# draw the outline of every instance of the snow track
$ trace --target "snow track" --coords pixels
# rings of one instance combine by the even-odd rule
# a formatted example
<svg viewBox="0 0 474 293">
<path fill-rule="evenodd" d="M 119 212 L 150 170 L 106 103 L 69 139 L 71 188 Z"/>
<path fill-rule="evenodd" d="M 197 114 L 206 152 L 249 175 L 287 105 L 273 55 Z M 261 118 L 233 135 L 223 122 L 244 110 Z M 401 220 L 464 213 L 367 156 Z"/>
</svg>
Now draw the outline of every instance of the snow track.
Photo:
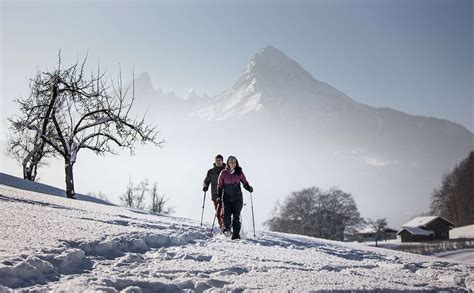
<svg viewBox="0 0 474 293">
<path fill-rule="evenodd" d="M 249 290 L 281 291 L 342 290 L 384 291 L 397 290 L 429 291 L 438 290 L 474 290 L 474 267 L 440 259 L 340 242 L 329 241 L 301 236 L 268 232 L 259 232 L 256 239 L 233 241 L 220 237 L 209 238 L 209 226 L 201 228 L 198 223 L 186 219 L 156 215 L 137 210 L 61 198 L 0 185 L 0 210 L 3 220 L 0 224 L 0 292 L 19 291 L 84 291 L 125 292 L 232 291 L 237 292 Z"/>
</svg>

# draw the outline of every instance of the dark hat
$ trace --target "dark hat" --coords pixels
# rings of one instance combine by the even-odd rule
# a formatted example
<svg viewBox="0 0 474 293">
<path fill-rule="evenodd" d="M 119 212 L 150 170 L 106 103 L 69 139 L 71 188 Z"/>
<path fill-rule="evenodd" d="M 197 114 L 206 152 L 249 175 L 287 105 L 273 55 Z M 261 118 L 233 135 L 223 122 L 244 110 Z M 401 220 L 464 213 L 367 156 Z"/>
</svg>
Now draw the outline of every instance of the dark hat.
<svg viewBox="0 0 474 293">
<path fill-rule="evenodd" d="M 217 154 L 219 155 L 216 155 L 215 159 L 219 159 L 223 160 L 223 156 L 221 154 Z"/>
</svg>

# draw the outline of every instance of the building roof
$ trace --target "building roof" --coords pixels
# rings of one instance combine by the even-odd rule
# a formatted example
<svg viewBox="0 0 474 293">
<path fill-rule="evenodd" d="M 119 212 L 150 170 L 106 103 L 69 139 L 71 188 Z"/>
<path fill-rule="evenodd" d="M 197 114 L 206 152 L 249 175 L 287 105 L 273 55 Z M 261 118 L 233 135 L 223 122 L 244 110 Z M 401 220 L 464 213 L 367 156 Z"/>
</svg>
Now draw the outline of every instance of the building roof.
<svg viewBox="0 0 474 293">
<path fill-rule="evenodd" d="M 474 239 L 474 225 L 469 225 L 467 226 L 463 226 L 455 228 L 451 230 L 450 229 L 449 235 L 450 239 L 463 238 L 470 238 Z"/>
<path fill-rule="evenodd" d="M 357 233 L 362 234 L 375 234 L 376 232 L 374 228 L 370 226 L 367 227 L 357 231 Z M 397 230 L 392 229 L 387 227 L 386 229 L 385 227 L 385 232 L 387 233 L 393 232 L 397 232 Z"/>
<path fill-rule="evenodd" d="M 442 217 L 436 216 L 419 216 L 421 217 L 416 217 L 412 219 L 408 222 L 401 226 L 404 228 L 407 227 L 422 227 L 427 225 L 435 220 L 439 218 L 448 223 L 449 225 L 453 226 L 455 225 L 451 222 Z"/>
<path fill-rule="evenodd" d="M 396 234 L 400 234 L 403 230 L 409 231 L 408 232 L 413 235 L 418 235 L 425 236 L 434 235 L 434 232 L 430 230 L 426 230 L 418 227 L 404 227 Z"/>
<path fill-rule="evenodd" d="M 372 227 L 367 227 L 362 229 L 356 232 L 360 233 L 358 234 L 364 234 L 375 233 L 375 229 Z"/>
<path fill-rule="evenodd" d="M 387 233 L 393 233 L 397 232 L 397 230 L 390 228 L 386 228 L 385 231 Z"/>
</svg>

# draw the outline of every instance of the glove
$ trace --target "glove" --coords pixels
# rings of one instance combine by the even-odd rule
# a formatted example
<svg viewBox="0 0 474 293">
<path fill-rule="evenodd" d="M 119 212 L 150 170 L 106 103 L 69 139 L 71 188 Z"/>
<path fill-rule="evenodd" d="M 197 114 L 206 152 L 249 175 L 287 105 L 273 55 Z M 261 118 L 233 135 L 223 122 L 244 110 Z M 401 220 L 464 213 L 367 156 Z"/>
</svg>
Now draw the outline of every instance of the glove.
<svg viewBox="0 0 474 293">
<path fill-rule="evenodd" d="M 253 191 L 253 187 L 249 185 L 247 185 L 243 187 L 248 191 L 252 193 Z"/>
<path fill-rule="evenodd" d="M 203 189 L 201 189 L 205 192 L 209 191 L 208 190 L 208 186 L 203 186 Z"/>
</svg>

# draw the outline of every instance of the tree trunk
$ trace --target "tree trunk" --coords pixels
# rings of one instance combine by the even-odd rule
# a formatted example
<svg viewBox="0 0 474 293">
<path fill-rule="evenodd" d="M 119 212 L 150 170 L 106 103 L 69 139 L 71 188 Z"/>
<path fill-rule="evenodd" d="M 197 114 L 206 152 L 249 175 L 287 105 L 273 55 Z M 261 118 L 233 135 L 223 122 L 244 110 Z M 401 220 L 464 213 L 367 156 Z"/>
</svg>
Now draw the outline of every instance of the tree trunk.
<svg viewBox="0 0 474 293">
<path fill-rule="evenodd" d="M 28 170 L 29 172 L 27 165 L 24 164 L 22 165 L 23 169 L 23 179 L 30 180 L 29 178 L 29 174 Z"/>
<path fill-rule="evenodd" d="M 70 162 L 70 160 L 66 160 L 65 163 L 65 172 L 66 176 L 65 181 L 66 179 L 66 194 L 68 198 L 72 198 L 73 199 L 75 195 L 74 187 L 73 170 L 73 163 Z"/>
<path fill-rule="evenodd" d="M 36 165 L 31 166 L 25 165 L 23 165 L 23 175 L 24 179 L 34 182 L 36 177 Z"/>
<path fill-rule="evenodd" d="M 30 175 L 31 181 L 35 181 L 36 180 L 37 172 L 38 164 L 35 164 L 31 169 L 31 173 Z"/>
</svg>

